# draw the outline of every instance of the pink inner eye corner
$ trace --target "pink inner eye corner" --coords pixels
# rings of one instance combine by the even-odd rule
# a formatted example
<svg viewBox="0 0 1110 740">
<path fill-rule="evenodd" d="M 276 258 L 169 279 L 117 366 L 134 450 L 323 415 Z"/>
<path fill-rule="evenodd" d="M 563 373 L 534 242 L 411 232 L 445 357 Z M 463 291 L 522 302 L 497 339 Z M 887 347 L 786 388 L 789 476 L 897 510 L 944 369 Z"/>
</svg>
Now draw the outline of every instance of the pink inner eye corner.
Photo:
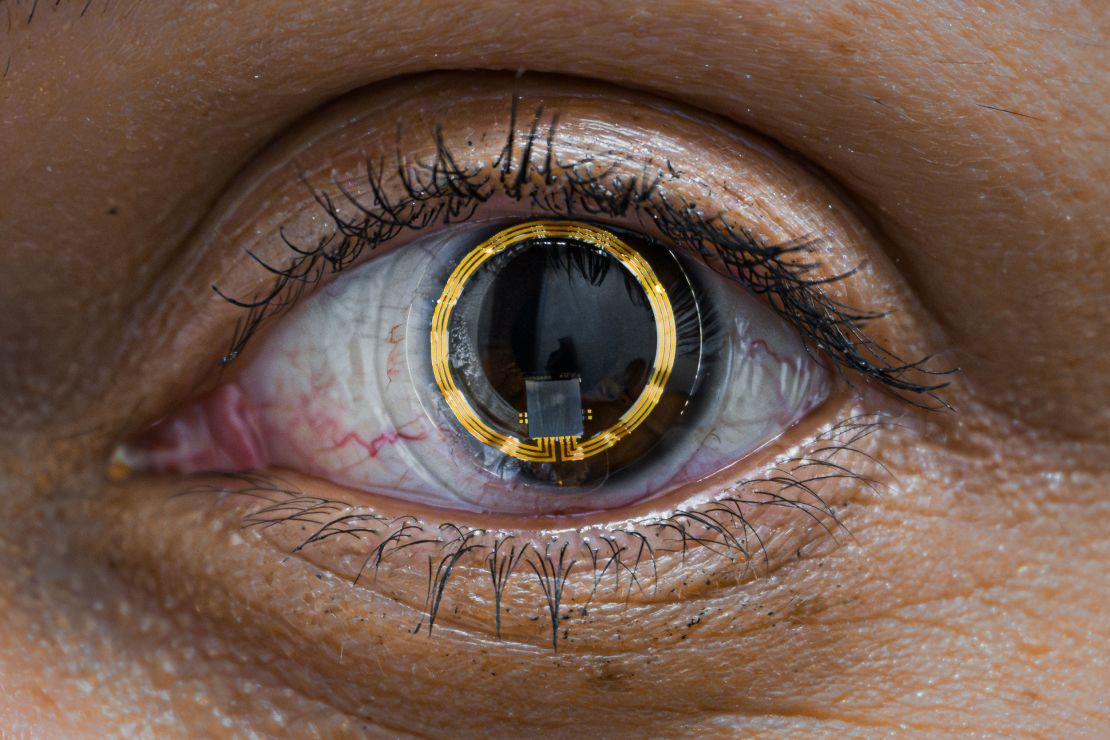
<svg viewBox="0 0 1110 740">
<path fill-rule="evenodd" d="M 159 421 L 140 437 L 115 449 L 108 472 L 113 479 L 125 477 L 135 470 L 157 473 L 187 473 L 205 470 L 237 472 L 266 469 L 270 464 L 263 439 L 251 418 L 247 398 L 237 384 L 228 384 L 218 388 L 179 414 Z"/>
</svg>

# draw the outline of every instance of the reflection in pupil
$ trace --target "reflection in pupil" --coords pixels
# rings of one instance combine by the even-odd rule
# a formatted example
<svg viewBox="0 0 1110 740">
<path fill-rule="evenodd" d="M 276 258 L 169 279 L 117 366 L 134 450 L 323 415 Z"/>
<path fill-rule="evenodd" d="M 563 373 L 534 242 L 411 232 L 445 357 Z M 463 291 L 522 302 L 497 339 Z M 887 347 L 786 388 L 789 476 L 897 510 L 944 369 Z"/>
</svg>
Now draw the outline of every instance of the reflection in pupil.
<svg viewBox="0 0 1110 740">
<path fill-rule="evenodd" d="M 529 438 L 576 436 L 611 425 L 632 403 L 644 386 L 655 350 L 655 322 L 640 287 L 614 257 L 591 246 L 566 240 L 536 239 L 489 263 L 489 268 L 473 278 L 467 299 L 481 301 L 473 338 L 486 376 L 500 400 L 517 411 L 515 421 L 520 422 L 520 412 L 528 413 L 523 429 Z"/>
</svg>

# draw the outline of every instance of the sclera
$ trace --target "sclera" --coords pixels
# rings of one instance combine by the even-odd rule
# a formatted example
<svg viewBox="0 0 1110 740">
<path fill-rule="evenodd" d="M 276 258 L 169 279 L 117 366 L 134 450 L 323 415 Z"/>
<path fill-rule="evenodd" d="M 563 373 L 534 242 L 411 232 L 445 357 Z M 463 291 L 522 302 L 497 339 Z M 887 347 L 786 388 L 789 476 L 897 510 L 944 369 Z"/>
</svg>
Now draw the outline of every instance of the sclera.
<svg viewBox="0 0 1110 740">
<path fill-rule="evenodd" d="M 445 229 L 358 268 L 305 301 L 265 338 L 238 381 L 247 402 L 247 413 L 265 441 L 271 464 L 313 474 L 343 486 L 445 508 L 520 515 L 569 514 L 611 509 L 651 499 L 725 468 L 778 437 L 823 401 L 830 392 L 826 368 L 811 357 L 796 331 L 739 284 L 691 261 L 710 308 L 723 322 L 712 348 L 717 354 L 690 401 L 697 408 L 668 430 L 656 448 L 613 478 L 570 492 L 532 481 L 518 460 L 496 447 L 478 442 L 462 429 L 435 380 L 429 344 L 432 316 L 440 303 L 445 276 L 479 243 L 488 223 Z"/>
</svg>

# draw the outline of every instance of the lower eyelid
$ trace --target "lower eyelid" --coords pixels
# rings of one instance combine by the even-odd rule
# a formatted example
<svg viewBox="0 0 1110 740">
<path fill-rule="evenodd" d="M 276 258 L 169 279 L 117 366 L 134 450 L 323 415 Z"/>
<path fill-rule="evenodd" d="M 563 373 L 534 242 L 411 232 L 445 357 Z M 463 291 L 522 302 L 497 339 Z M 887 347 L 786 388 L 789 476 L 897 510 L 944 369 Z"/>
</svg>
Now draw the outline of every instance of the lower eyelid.
<svg viewBox="0 0 1110 740">
<path fill-rule="evenodd" d="M 355 718 L 345 728 L 383 725 L 444 735 L 475 707 L 514 707 L 513 721 L 550 727 L 551 697 L 575 690 L 584 696 L 572 708 L 579 723 L 603 721 L 609 702 L 598 702 L 600 687 L 615 686 L 613 712 L 648 711 L 684 718 L 692 707 L 734 706 L 739 692 L 787 712 L 792 705 L 773 701 L 780 688 L 796 698 L 817 687 L 843 687 L 845 665 L 857 658 L 850 635 L 872 623 L 859 620 L 854 602 L 869 595 L 855 576 L 888 567 L 866 559 L 872 550 L 841 547 L 859 536 L 866 548 L 880 497 L 893 482 L 881 464 L 914 465 L 898 452 L 920 442 L 920 429 L 886 398 L 861 392 L 861 397 L 835 397 L 814 421 L 822 431 L 840 427 L 839 441 L 820 441 L 809 426 L 784 442 L 780 457 L 734 476 L 776 480 L 753 488 L 790 497 L 800 493 L 783 489 L 784 467 L 803 480 L 822 474 L 788 460 L 847 445 L 829 459 L 859 477 L 879 479 L 874 489 L 860 478 L 844 477 L 813 483 L 847 529 L 827 520 L 832 535 L 795 508 L 753 504 L 749 521 L 762 530 L 769 557 L 744 563 L 710 551 L 711 542 L 691 542 L 689 553 L 662 553 L 658 579 L 652 571 L 650 556 L 628 549 L 615 560 L 600 556 L 596 568 L 584 552 L 560 580 L 552 577 L 559 558 L 520 560 L 502 595 L 502 640 L 498 640 L 489 552 L 472 551 L 453 564 L 442 547 L 401 549 L 353 586 L 352 575 L 367 559 L 371 539 L 340 535 L 294 550 L 342 509 L 322 510 L 308 520 L 244 527 L 243 520 L 269 504 L 248 491 L 224 495 L 227 481 L 184 479 L 175 476 L 137 477 L 98 492 L 74 534 L 75 551 L 107 567 L 172 616 L 178 644 L 197 651 L 196 670 L 227 670 L 238 686 L 274 688 L 315 698 L 336 712 Z M 351 494 L 289 476 L 303 495 L 352 501 Z M 747 677 L 739 684 L 686 678 L 722 675 L 725 665 L 739 665 Z M 431 583 L 442 585 L 434 628 L 429 629 Z M 388 511 L 391 516 L 425 517 L 425 511 Z M 553 621 L 550 586 L 561 587 Z M 826 654 L 842 669 L 820 670 Z M 614 529 L 627 530 L 634 522 L 609 522 Z M 623 718 L 610 716 L 610 727 L 619 728 Z M 833 619 L 846 629 L 827 629 Z"/>
<path fill-rule="evenodd" d="M 281 553 L 293 554 L 357 587 L 388 594 L 420 617 L 406 629 L 465 628 L 495 639 L 499 623 L 503 639 L 558 648 L 561 631 L 573 628 L 550 615 L 612 602 L 662 603 L 700 598 L 718 589 L 761 578 L 808 553 L 825 552 L 851 538 L 851 525 L 836 510 L 851 501 L 862 501 L 891 482 L 882 465 L 882 450 L 895 436 L 913 431 L 888 413 L 868 413 L 842 399 L 824 415 L 836 414 L 809 440 L 759 466 L 761 473 L 736 471 L 702 483 L 700 493 L 668 510 L 640 511 L 616 523 L 599 516 L 567 522 L 549 521 L 547 529 L 523 529 L 510 518 L 453 517 L 448 513 L 358 493 L 289 471 L 202 480 L 177 485 L 195 507 L 217 496 L 246 533 L 255 533 Z M 497 599 L 516 607 L 512 613 L 497 613 Z M 553 587 L 561 589 L 555 603 L 550 600 Z"/>
</svg>

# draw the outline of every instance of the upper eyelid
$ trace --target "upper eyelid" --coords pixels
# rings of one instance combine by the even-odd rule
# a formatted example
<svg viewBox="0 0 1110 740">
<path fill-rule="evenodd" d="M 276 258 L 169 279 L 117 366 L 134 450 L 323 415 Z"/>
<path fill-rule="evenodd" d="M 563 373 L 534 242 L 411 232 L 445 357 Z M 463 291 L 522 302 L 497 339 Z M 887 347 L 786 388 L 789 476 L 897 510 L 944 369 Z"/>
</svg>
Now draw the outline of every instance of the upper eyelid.
<svg viewBox="0 0 1110 740">
<path fill-rule="evenodd" d="M 743 285 L 771 297 L 771 306 L 791 322 L 816 346 L 827 353 L 842 367 L 865 376 L 902 395 L 926 397 L 943 407 L 937 392 L 948 383 L 929 377 L 950 372 L 926 370 L 922 365 L 931 358 L 906 362 L 868 337 L 863 325 L 883 314 L 858 309 L 831 299 L 821 286 L 851 275 L 852 270 L 831 276 L 815 270 L 820 261 L 784 260 L 785 255 L 806 254 L 813 244 L 805 239 L 769 245 L 747 230 L 734 227 L 723 212 L 704 217 L 698 203 L 683 199 L 677 203 L 659 187 L 668 180 L 681 177 L 667 161 L 652 171 L 645 164 L 640 175 L 617 173 L 615 167 L 591 160 L 561 161 L 556 148 L 559 113 L 545 117 L 544 106 L 536 105 L 526 135 L 518 135 L 519 99 L 514 93 L 508 113 L 508 134 L 500 155 L 486 167 L 459 167 L 459 159 L 445 142 L 438 123 L 432 131 L 435 154 L 427 161 L 408 161 L 398 148 L 393 165 L 366 161 L 366 185 L 370 195 L 370 205 L 333 180 L 335 193 L 309 188 L 335 229 L 310 245 L 299 244 L 279 234 L 291 252 L 284 266 L 250 255 L 273 279 L 261 296 L 244 300 L 212 286 L 224 299 L 248 312 L 240 319 L 221 364 L 232 362 L 267 319 L 290 308 L 306 290 L 310 290 L 328 274 L 340 272 L 405 231 L 417 233 L 434 224 L 460 223 L 498 192 L 538 210 L 563 217 L 622 216 L 632 207 L 644 208 L 664 237 L 698 253 L 704 259 L 727 265 Z M 395 175 L 401 190 L 393 193 L 385 181 L 386 173 Z M 562 183 L 558 198 L 543 192 L 537 181 L 550 188 Z M 339 212 L 343 202 L 354 211 L 351 217 Z"/>
</svg>

